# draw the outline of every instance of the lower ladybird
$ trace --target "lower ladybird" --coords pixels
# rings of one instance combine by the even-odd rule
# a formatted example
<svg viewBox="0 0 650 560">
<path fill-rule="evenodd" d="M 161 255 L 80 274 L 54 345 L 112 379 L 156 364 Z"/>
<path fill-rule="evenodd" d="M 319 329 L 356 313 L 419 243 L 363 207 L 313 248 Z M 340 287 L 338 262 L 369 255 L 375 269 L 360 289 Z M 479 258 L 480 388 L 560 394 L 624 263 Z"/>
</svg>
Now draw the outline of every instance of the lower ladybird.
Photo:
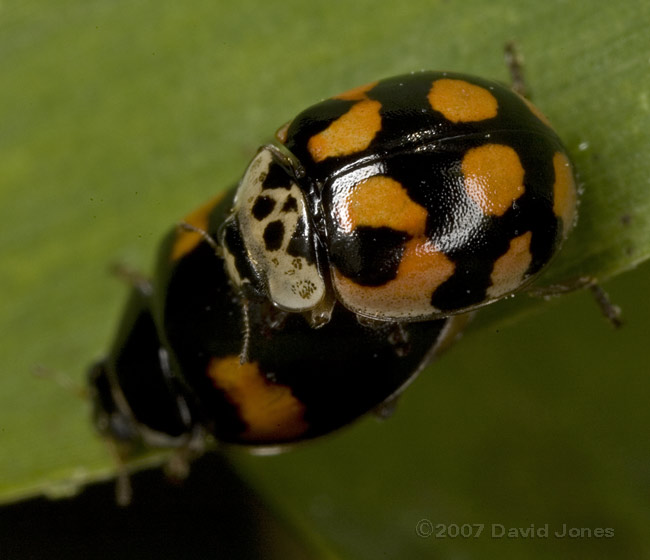
<svg viewBox="0 0 650 560">
<path fill-rule="evenodd" d="M 472 76 L 442 72 L 420 72 L 373 82 L 309 107 L 277 132 L 277 143 L 261 147 L 236 187 L 193 212 L 163 240 L 153 281 L 135 283 L 115 340 L 106 358 L 91 367 L 90 383 L 94 397 L 94 421 L 100 433 L 119 448 L 122 457 L 139 445 L 199 449 L 206 437 L 263 450 L 278 449 L 335 431 L 370 411 L 387 407 L 414 377 L 455 338 L 472 310 L 523 289 L 549 262 L 575 222 L 576 190 L 572 168 L 562 143 L 538 109 L 509 88 Z"/>
</svg>

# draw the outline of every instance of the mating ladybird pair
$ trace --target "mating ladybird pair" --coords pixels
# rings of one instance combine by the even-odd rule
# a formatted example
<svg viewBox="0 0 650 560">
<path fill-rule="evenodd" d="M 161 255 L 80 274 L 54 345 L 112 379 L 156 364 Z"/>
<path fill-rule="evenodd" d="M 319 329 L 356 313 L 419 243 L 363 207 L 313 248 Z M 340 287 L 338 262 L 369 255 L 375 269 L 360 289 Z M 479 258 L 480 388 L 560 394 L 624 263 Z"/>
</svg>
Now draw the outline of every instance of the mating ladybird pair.
<svg viewBox="0 0 650 560">
<path fill-rule="evenodd" d="M 309 107 L 277 132 L 275 143 L 260 148 L 237 187 L 205 204 L 169 233 L 162 245 L 152 283 L 136 283 L 109 355 L 92 368 L 90 379 L 95 399 L 95 424 L 112 442 L 188 448 L 212 435 L 219 441 L 272 449 L 328 433 L 391 401 L 456 336 L 468 312 L 521 290 L 547 265 L 574 224 L 576 191 L 572 167 L 562 143 L 543 115 L 523 97 L 501 85 L 472 76 L 443 72 L 418 72 L 370 83 Z"/>
</svg>

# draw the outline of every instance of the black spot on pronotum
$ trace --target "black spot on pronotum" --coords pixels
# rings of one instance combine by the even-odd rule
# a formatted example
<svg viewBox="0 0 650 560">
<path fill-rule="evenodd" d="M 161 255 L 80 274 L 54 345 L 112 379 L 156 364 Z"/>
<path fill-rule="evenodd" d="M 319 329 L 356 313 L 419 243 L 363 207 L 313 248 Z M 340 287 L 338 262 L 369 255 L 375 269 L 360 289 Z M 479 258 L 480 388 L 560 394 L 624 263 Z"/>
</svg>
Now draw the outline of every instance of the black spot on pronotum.
<svg viewBox="0 0 650 560">
<path fill-rule="evenodd" d="M 295 197 L 292 196 L 288 196 L 282 207 L 281 211 L 286 213 L 291 212 L 296 212 L 298 209 L 297 201 Z"/>
<path fill-rule="evenodd" d="M 252 213 L 255 218 L 260 221 L 267 217 L 273 210 L 276 204 L 275 200 L 269 197 L 265 196 L 258 196 L 255 201 L 252 208 Z"/>
<path fill-rule="evenodd" d="M 303 258 L 310 264 L 315 264 L 315 253 L 312 241 L 307 232 L 304 220 L 301 218 L 298 222 L 295 229 L 292 234 L 286 250 L 289 255 L 296 257 Z"/>
<path fill-rule="evenodd" d="M 282 222 L 277 220 L 269 223 L 266 227 L 264 231 L 263 237 L 267 251 L 277 251 L 282 245 L 284 234 L 284 226 Z"/>
<path fill-rule="evenodd" d="M 272 189 L 279 188 L 290 189 L 292 181 L 286 170 L 281 166 L 276 163 L 273 163 L 269 166 L 267 174 L 263 181 L 262 185 L 263 189 Z"/>
</svg>

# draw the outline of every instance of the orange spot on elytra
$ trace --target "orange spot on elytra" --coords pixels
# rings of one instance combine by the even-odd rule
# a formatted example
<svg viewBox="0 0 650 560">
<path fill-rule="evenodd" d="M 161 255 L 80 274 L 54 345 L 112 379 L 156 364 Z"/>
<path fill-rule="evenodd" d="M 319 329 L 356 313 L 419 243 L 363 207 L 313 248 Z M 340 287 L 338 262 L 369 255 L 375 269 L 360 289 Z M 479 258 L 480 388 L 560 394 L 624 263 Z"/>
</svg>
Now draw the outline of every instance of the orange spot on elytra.
<svg viewBox="0 0 650 560">
<path fill-rule="evenodd" d="M 445 118 L 452 122 L 472 122 L 484 120 L 496 117 L 498 110 L 498 102 L 492 93 L 483 87 L 468 82 L 464 80 L 444 78 L 434 81 L 428 96 L 429 102 L 434 110 L 442 113 Z"/>
<path fill-rule="evenodd" d="M 435 315 L 435 310 L 431 305 L 431 297 L 434 291 L 454 273 L 455 267 L 454 263 L 427 240 L 420 237 L 409 240 L 405 245 L 396 278 L 381 286 L 362 286 L 345 277 L 337 269 L 333 270 L 334 285 L 341 301 L 352 310 L 366 316 L 385 319 L 392 318 L 417 319 Z"/>
<path fill-rule="evenodd" d="M 170 259 L 173 261 L 179 259 L 193 250 L 204 239 L 198 232 L 186 230 L 187 229 L 177 228 L 176 238 L 170 253 Z M 221 193 L 214 197 L 206 203 L 185 217 L 182 221 L 202 231 L 207 231 L 209 226 L 209 217 L 211 212 L 223 197 L 225 193 Z"/>
<path fill-rule="evenodd" d="M 577 192 L 573 173 L 571 165 L 566 155 L 560 152 L 556 152 L 553 158 L 553 164 L 555 173 L 554 192 L 554 202 L 553 209 L 555 214 L 562 219 L 563 225 L 563 235 L 566 237 L 574 222 L 577 202 Z"/>
<path fill-rule="evenodd" d="M 469 196 L 481 209 L 485 214 L 498 216 L 502 216 L 524 192 L 525 188 L 523 183 L 524 171 L 519 157 L 513 148 L 505 145 L 495 144 L 486 144 L 467 151 L 463 159 L 461 168 L 464 176 L 464 185 Z"/>
<path fill-rule="evenodd" d="M 427 217 L 427 209 L 412 201 L 407 192 L 399 182 L 389 177 L 378 175 L 364 180 L 352 187 L 349 194 L 335 211 L 340 224 L 344 231 L 350 232 L 358 226 L 381 227 L 387 227 L 413 235 L 423 235 Z"/>
<path fill-rule="evenodd" d="M 216 388 L 224 392 L 227 398 L 238 410 L 241 420 L 248 426 L 240 436 L 245 440 L 253 442 L 278 442 L 292 440 L 303 434 L 309 426 L 304 419 L 305 406 L 291 392 L 289 387 L 270 382 L 264 375 L 257 363 L 248 362 L 241 365 L 239 356 L 230 355 L 223 358 L 213 358 L 208 367 L 208 373 Z"/>
<path fill-rule="evenodd" d="M 352 235 L 355 229 L 360 226 L 378 228 L 385 227 L 408 234 L 410 238 L 405 244 L 395 278 L 380 286 L 363 286 L 342 275 L 337 269 L 333 268 L 333 282 L 340 299 L 347 308 L 366 316 L 380 318 L 402 318 L 413 319 L 434 316 L 435 310 L 431 305 L 431 294 L 454 273 L 455 266 L 444 253 L 436 249 L 426 235 L 427 210 L 412 200 L 402 185 L 390 177 L 378 175 L 368 178 L 353 186 L 340 201 L 335 201 L 335 213 L 342 230 Z"/>
<path fill-rule="evenodd" d="M 334 99 L 348 100 L 353 101 L 358 101 L 367 98 L 366 93 L 372 89 L 379 83 L 376 81 L 351 89 L 338 95 L 334 96 Z"/>
<path fill-rule="evenodd" d="M 308 142 L 308 149 L 314 161 L 319 162 L 331 157 L 350 155 L 366 149 L 382 126 L 380 113 L 381 103 L 370 99 L 364 99 L 354 104 L 348 111 L 332 123 L 324 130 L 310 138 Z"/>
<path fill-rule="evenodd" d="M 488 296 L 495 298 L 514 291 L 523 283 L 527 271 L 532 261 L 532 255 L 530 251 L 530 246 L 533 233 L 529 231 L 513 239 L 512 238 L 507 252 L 496 260 L 491 275 L 491 280 L 492 284 L 488 291 Z"/>
</svg>

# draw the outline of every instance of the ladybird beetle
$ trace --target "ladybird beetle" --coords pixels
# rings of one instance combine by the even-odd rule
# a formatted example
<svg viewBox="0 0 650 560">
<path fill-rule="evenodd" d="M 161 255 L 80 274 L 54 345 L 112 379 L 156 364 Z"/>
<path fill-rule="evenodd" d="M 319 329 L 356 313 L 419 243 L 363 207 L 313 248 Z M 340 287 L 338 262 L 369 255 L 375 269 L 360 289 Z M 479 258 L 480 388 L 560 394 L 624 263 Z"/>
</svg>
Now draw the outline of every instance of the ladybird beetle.
<svg viewBox="0 0 650 560">
<path fill-rule="evenodd" d="M 574 222 L 576 191 L 571 165 L 561 142 L 541 112 L 514 91 L 484 79 L 444 72 L 419 72 L 379 81 L 352 90 L 306 109 L 277 133 L 280 146 L 267 145 L 258 152 L 241 180 L 232 213 L 219 233 L 231 282 L 246 295 L 267 297 L 279 308 L 289 312 L 309 312 L 313 326 L 326 322 L 335 300 L 359 316 L 381 321 L 423 321 L 466 312 L 513 293 L 529 283 L 553 257 Z"/>
<path fill-rule="evenodd" d="M 453 340 L 471 311 L 522 289 L 548 264 L 572 226 L 576 210 L 576 188 L 572 168 L 562 143 L 543 115 L 530 102 L 507 87 L 480 78 L 455 73 L 422 71 L 371 83 L 308 107 L 276 133 L 277 142 L 260 148 L 236 188 L 205 204 L 169 233 L 162 245 L 152 283 L 136 283 L 111 352 L 90 370 L 97 428 L 113 442 L 188 448 L 212 435 L 218 440 L 264 449 L 280 447 L 331 432 L 393 399 L 438 352 Z"/>
</svg>

